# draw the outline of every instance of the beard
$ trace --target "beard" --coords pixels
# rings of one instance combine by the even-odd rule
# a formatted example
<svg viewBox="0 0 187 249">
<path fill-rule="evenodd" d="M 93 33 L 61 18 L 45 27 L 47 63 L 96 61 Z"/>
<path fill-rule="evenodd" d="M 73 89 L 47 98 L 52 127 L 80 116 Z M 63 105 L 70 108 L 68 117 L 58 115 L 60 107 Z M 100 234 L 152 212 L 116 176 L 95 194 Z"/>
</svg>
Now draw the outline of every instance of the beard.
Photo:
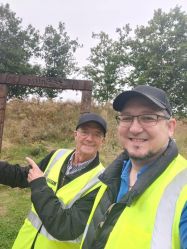
<svg viewBox="0 0 187 249">
<path fill-rule="evenodd" d="M 158 151 L 157 153 L 154 153 L 150 151 L 146 154 L 141 156 L 137 156 L 132 153 L 130 153 L 126 150 L 129 157 L 131 159 L 135 161 L 144 161 L 149 160 L 156 157 L 158 155 Z"/>
</svg>

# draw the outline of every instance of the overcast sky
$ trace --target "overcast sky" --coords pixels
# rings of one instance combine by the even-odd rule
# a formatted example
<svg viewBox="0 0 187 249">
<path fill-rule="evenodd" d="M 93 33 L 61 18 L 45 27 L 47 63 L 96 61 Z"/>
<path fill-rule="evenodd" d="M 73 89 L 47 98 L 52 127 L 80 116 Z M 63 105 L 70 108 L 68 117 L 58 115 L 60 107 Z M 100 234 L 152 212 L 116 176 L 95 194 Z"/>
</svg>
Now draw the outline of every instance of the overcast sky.
<svg viewBox="0 0 187 249">
<path fill-rule="evenodd" d="M 160 8 L 167 12 L 176 5 L 181 6 L 183 11 L 187 12 L 187 0 L 0 0 L 0 3 L 9 3 L 12 11 L 16 12 L 17 17 L 21 17 L 24 25 L 32 24 L 36 28 L 43 32 L 45 27 L 50 24 L 56 28 L 60 20 L 66 24 L 66 30 L 71 39 L 75 39 L 78 38 L 79 42 L 85 46 L 77 51 L 76 56 L 79 66 L 85 65 L 87 63 L 86 59 L 90 53 L 90 47 L 94 46 L 94 41 L 91 37 L 92 32 L 98 33 L 101 31 L 108 33 L 111 37 L 115 36 L 115 31 L 117 27 L 121 27 L 128 23 L 133 29 L 138 25 L 146 25 L 149 20 L 152 19 L 154 11 Z"/>
<path fill-rule="evenodd" d="M 79 42 L 85 46 L 79 50 L 76 55 L 79 65 L 83 65 L 86 64 L 86 59 L 90 53 L 90 49 L 93 45 L 94 41 L 91 37 L 92 32 L 97 32 L 103 31 L 113 36 L 115 35 L 115 29 L 129 23 L 132 28 L 136 28 L 136 25 L 147 24 L 148 20 L 152 19 L 154 10 L 160 8 L 168 12 L 169 10 L 177 5 L 182 7 L 182 10 L 187 12 L 187 0 L 0 0 L 0 3 L 9 3 L 12 11 L 16 12 L 17 16 L 18 17 L 22 18 L 24 25 L 32 24 L 36 28 L 43 32 L 46 26 L 50 24 L 56 28 L 60 20 L 66 24 L 66 30 L 71 39 L 75 39 L 78 38 Z"/>
</svg>

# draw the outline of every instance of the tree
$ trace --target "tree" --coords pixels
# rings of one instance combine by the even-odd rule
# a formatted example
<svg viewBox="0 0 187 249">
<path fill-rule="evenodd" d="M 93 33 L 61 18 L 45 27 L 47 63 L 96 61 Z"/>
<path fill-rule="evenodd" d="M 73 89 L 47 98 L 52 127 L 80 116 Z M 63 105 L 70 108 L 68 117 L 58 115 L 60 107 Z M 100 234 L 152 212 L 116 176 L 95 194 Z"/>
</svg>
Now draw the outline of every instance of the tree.
<svg viewBox="0 0 187 249">
<path fill-rule="evenodd" d="M 0 5 L 0 73 L 6 73 L 4 72 L 23 74 L 37 74 L 40 70 L 39 66 L 35 65 L 35 66 L 31 65 L 30 60 L 33 56 L 33 55 L 37 56 L 39 52 L 39 46 L 38 48 L 39 38 L 39 33 L 30 24 L 25 30 L 21 26 L 22 19 L 16 17 L 16 14 L 9 9 L 9 3 L 5 5 Z M 24 87 L 10 86 L 8 96 L 9 98 L 16 97 L 22 97 L 27 95 L 30 91 L 29 87 Z"/>
<path fill-rule="evenodd" d="M 126 51 L 126 42 L 130 29 L 128 25 L 123 29 L 125 35 L 123 37 L 123 45 L 121 46 L 122 42 L 115 41 L 109 37 L 109 35 L 104 32 L 100 32 L 99 34 L 92 33 L 92 38 L 100 40 L 95 47 L 91 48 L 91 54 L 89 58 L 89 64 L 83 68 L 84 74 L 87 78 L 91 79 L 94 83 L 93 88 L 93 96 L 97 101 L 102 102 L 106 102 L 112 99 L 123 87 L 122 77 L 124 77 L 125 72 L 124 68 L 128 63 Z M 116 31 L 120 34 L 119 30 Z"/>
<path fill-rule="evenodd" d="M 186 114 L 187 98 L 187 25 L 187 15 L 178 7 L 176 7 L 167 14 L 160 9 L 154 12 L 153 19 L 149 21 L 147 26 L 141 26 L 136 28 L 135 32 L 135 36 L 130 43 L 131 50 L 129 56 L 130 63 L 133 68 L 128 78 L 126 79 L 131 86 L 142 84 L 152 85 L 163 89 L 168 93 L 174 110 L 180 114 Z"/>
<path fill-rule="evenodd" d="M 76 66 L 76 62 L 74 57 L 74 53 L 75 53 L 78 47 L 80 47 L 80 46 L 77 40 L 71 40 L 66 31 L 65 30 L 65 24 L 60 22 L 59 23 L 58 28 L 56 29 L 51 26 L 52 25 L 46 27 L 45 30 L 44 34 L 42 38 L 42 57 L 44 60 L 45 64 L 43 72 L 44 75 L 49 77 L 53 77 L 66 78 L 70 75 L 78 70 Z M 51 98 L 56 97 L 56 96 L 59 91 L 60 90 L 56 90 L 46 89 L 42 92 L 46 95 Z"/>
<path fill-rule="evenodd" d="M 28 74 L 32 74 L 40 76 L 54 77 L 65 78 L 77 70 L 74 54 L 79 45 L 77 40 L 71 40 L 66 31 L 65 30 L 65 24 L 60 22 L 57 30 L 51 26 L 47 26 L 43 35 L 40 34 L 32 25 L 28 25 L 25 29 L 21 26 L 22 22 L 22 19 L 18 18 L 15 13 L 10 10 L 9 4 L 4 5 L 0 5 L 0 73 Z M 56 90 L 42 89 L 37 87 L 33 88 L 20 86 L 9 86 L 8 98 L 14 98 L 12 97 L 22 98 L 27 97 L 29 93 L 34 93 L 40 96 L 46 96 L 52 98 L 56 96 L 58 91 Z M 40 64 L 34 65 L 31 62 L 33 58 L 37 58 Z"/>
</svg>

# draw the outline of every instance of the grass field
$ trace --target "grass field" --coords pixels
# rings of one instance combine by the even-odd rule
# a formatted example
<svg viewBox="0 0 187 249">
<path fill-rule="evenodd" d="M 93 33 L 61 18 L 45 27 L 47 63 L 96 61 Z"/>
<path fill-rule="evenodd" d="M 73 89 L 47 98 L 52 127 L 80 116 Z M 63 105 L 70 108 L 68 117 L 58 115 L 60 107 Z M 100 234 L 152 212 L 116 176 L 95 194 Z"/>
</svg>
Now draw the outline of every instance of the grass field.
<svg viewBox="0 0 187 249">
<path fill-rule="evenodd" d="M 39 102 L 36 100 L 25 102 L 16 100 L 8 103 L 6 111 L 6 117 L 4 131 L 2 152 L 1 153 L 1 160 L 6 160 L 12 163 L 17 163 L 24 165 L 26 156 L 29 156 L 38 162 L 53 149 L 60 148 L 73 148 L 74 143 L 73 132 L 77 119 L 79 115 L 80 107 L 78 104 L 70 103 L 58 103 L 50 101 L 44 102 Z M 0 249 L 10 249 L 20 227 L 29 210 L 30 202 L 30 193 L 29 189 L 21 190 L 17 188 L 15 189 L 1 185 L 0 186 Z M 121 150 L 116 137 L 116 123 L 114 118 L 115 114 L 110 105 L 106 107 L 92 107 L 92 111 L 100 114 L 105 117 L 108 123 L 108 133 L 106 138 L 106 142 L 101 151 L 101 159 L 106 166 L 112 161 Z M 177 127 L 175 137 L 181 154 L 187 158 L 187 123 L 184 121 L 179 121 Z"/>
</svg>

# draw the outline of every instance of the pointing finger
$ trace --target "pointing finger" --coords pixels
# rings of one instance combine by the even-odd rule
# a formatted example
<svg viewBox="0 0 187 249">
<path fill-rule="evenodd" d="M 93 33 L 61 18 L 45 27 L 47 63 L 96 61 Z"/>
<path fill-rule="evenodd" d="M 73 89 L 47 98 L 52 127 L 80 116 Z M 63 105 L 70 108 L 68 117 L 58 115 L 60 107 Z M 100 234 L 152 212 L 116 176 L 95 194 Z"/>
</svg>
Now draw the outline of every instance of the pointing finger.
<svg viewBox="0 0 187 249">
<path fill-rule="evenodd" d="M 28 163 L 32 168 L 37 167 L 39 167 L 37 165 L 31 158 L 27 157 L 26 156 L 26 160 Z"/>
</svg>

